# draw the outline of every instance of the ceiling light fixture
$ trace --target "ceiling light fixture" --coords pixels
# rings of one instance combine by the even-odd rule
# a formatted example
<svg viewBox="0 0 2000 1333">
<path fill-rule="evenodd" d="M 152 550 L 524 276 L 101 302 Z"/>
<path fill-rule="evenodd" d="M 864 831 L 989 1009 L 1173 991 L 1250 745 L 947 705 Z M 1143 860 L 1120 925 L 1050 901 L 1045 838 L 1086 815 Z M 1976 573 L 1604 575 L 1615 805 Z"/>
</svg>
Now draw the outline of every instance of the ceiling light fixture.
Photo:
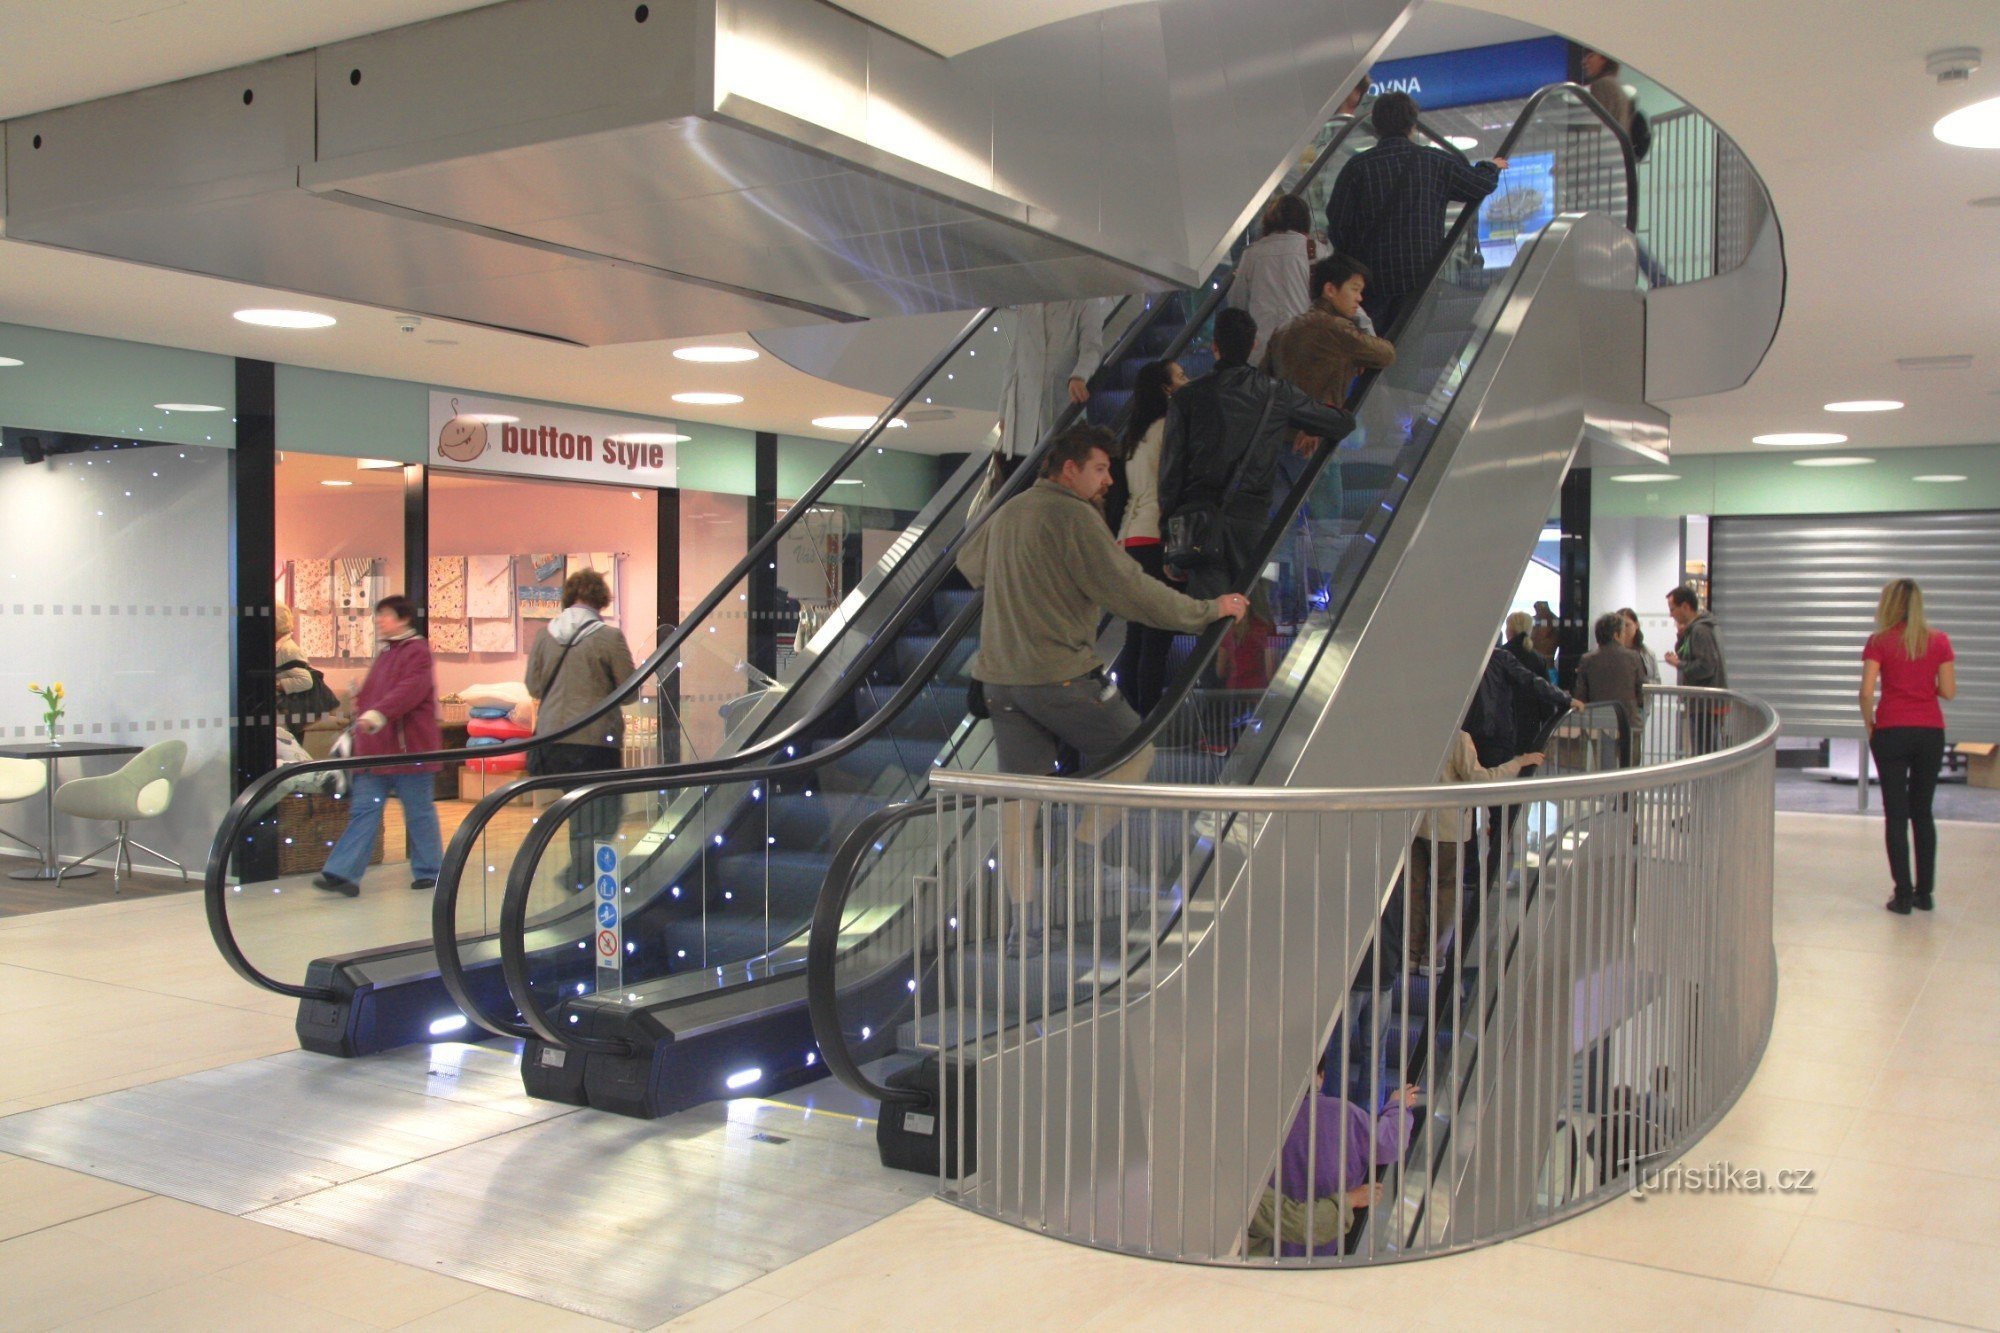
<svg viewBox="0 0 2000 1333">
<path fill-rule="evenodd" d="M 24 365 L 23 361 L 19 359 L 10 357 L 0 356 L 0 367 L 16 367 Z"/>
<path fill-rule="evenodd" d="M 167 412 L 179 412 L 198 413 L 221 412 L 224 408 L 216 405 L 193 403 L 162 402 L 154 404 L 155 409 Z"/>
<path fill-rule="evenodd" d="M 822 429 L 841 431 L 865 430 L 874 424 L 877 419 L 874 415 L 849 414 L 828 416 L 812 419 L 812 425 Z M 901 418 L 893 418 L 886 424 L 889 429 L 898 429 L 907 428 L 907 422 Z"/>
<path fill-rule="evenodd" d="M 333 487 L 349 487 L 354 485 L 353 480 L 343 479 L 322 479 L 320 483 L 322 486 Z"/>
<path fill-rule="evenodd" d="M 676 359 L 697 363 L 718 364 L 746 362 L 758 358 L 759 353 L 751 349 L 725 346 L 695 346 L 673 349 L 672 356 Z"/>
<path fill-rule="evenodd" d="M 521 418 L 515 415 L 496 413 L 460 413 L 455 420 L 484 425 L 496 425 L 517 424 Z"/>
<path fill-rule="evenodd" d="M 1879 399 L 1881 400 L 1854 400 L 1826 403 L 1823 410 L 1840 413 L 1865 413 L 1894 411 L 1903 409 L 1906 404 L 1897 400 Z"/>
<path fill-rule="evenodd" d="M 1824 432 L 1779 432 L 1752 437 L 1753 444 L 1776 447 L 1804 447 L 1834 445 L 1847 442 L 1849 437 L 1843 434 Z"/>
<path fill-rule="evenodd" d="M 716 406 L 739 404 L 744 401 L 742 395 L 716 392 L 685 392 L 672 395 L 673 401 L 687 405 Z"/>
<path fill-rule="evenodd" d="M 1844 467 L 1870 465 L 1876 462 L 1874 458 L 1858 456 L 1824 456 L 1794 460 L 1794 465 L 1804 467 Z"/>
<path fill-rule="evenodd" d="M 1913 480 L 1920 483 L 1950 483 L 1966 481 L 1968 476 L 1961 474 L 1926 474 L 1915 476 Z"/>
<path fill-rule="evenodd" d="M 1681 480 L 1681 474 L 1665 473 L 1635 473 L 1610 476 L 1608 479 L 1615 482 L 1628 483 L 1665 482 Z"/>
<path fill-rule="evenodd" d="M 688 441 L 691 437 L 687 435 L 673 432 L 625 432 L 607 437 L 615 441 L 637 444 L 672 444 Z"/>
<path fill-rule="evenodd" d="M 336 317 L 318 312 L 290 309 L 255 308 L 235 311 L 234 318 L 243 323 L 264 327 L 299 330 L 330 327 L 337 323 Z"/>
<path fill-rule="evenodd" d="M 356 465 L 357 469 L 367 471 L 400 469 L 404 464 L 393 460 L 370 458 L 357 459 Z"/>
<path fill-rule="evenodd" d="M 2000 149 L 2000 97 L 1994 97 L 1966 106 L 1943 117 L 1934 124 L 1933 133 L 1937 139 L 1949 145 L 1980 149 Z"/>
<path fill-rule="evenodd" d="M 1479 139 L 1470 136 L 1460 135 L 1446 135 L 1446 142 L 1462 151 L 1469 152 L 1479 147 Z"/>
</svg>

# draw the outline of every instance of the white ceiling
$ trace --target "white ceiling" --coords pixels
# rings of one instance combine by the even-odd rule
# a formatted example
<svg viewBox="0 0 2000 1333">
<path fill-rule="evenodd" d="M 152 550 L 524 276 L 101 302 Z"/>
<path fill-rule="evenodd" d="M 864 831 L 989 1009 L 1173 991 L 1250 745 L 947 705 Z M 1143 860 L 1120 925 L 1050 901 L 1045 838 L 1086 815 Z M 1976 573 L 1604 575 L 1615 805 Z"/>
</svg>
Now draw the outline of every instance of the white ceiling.
<svg viewBox="0 0 2000 1333">
<path fill-rule="evenodd" d="M 1805 25 L 1796 6 L 1682 0 L 1669 11 L 1646 0 L 1473 0 L 1472 16 L 1438 4 L 1415 16 L 1396 53 L 1507 40 L 1538 24 L 1616 52 L 1711 115 L 1736 137 L 1770 186 L 1785 230 L 1791 279 L 1786 319 L 1764 368 L 1744 391 L 1672 405 L 1679 452 L 1743 451 L 1751 435 L 1775 430 L 1844 429 L 1857 447 L 1995 442 L 2000 429 L 2000 209 L 1970 209 L 1968 199 L 2000 193 L 2000 153 L 1947 148 L 1930 138 L 1930 123 L 1957 104 L 2000 93 L 2000 7 L 1991 0 L 1926 0 L 1922 5 L 1885 5 L 1876 0 L 1820 0 Z M 397 333 L 387 312 L 316 301 L 343 318 L 337 329 L 307 336 L 248 329 L 227 318 L 235 307 L 277 299 L 252 288 L 0 241 L 0 320 L 621 410 L 812 434 L 811 416 L 875 410 L 881 399 L 820 383 L 766 357 L 742 367 L 698 367 L 672 360 L 666 343 L 580 349 L 432 322 L 423 332 L 459 341 L 442 348 Z M 0 0 L 0 117 L 82 101 L 468 8 L 465 0 Z M 1016 0 L 1010 5 L 937 4 L 934 0 L 849 0 L 846 7 L 947 53 L 1103 5 L 1102 0 Z M 1926 51 L 1964 43 L 1985 47 L 1992 64 L 1956 90 L 1939 90 L 1921 68 Z M 1911 408 L 1888 416 L 1835 418 L 1819 410 L 1826 400 L 1859 397 L 1899 397 Z M 745 392 L 741 408 L 682 410 L 670 394 L 698 387 Z M 1972 369 L 1954 372 L 1899 371 L 1897 356 L 1972 353 Z"/>
</svg>

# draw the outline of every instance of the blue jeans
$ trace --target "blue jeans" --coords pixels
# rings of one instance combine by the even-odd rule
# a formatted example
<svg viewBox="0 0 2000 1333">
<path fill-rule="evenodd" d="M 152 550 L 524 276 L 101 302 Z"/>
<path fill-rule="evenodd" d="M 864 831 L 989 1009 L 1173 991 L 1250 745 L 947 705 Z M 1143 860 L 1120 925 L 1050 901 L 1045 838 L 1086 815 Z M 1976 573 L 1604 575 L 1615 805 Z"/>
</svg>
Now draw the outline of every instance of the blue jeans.
<svg viewBox="0 0 2000 1333">
<path fill-rule="evenodd" d="M 441 830 L 434 802 L 434 773 L 377 774 L 364 772 L 353 775 L 349 796 L 350 810 L 348 825 L 326 859 L 325 875 L 357 883 L 365 873 L 386 800 L 393 795 L 402 805 L 409 837 L 412 879 L 436 879 L 440 871 L 442 856 Z"/>
</svg>

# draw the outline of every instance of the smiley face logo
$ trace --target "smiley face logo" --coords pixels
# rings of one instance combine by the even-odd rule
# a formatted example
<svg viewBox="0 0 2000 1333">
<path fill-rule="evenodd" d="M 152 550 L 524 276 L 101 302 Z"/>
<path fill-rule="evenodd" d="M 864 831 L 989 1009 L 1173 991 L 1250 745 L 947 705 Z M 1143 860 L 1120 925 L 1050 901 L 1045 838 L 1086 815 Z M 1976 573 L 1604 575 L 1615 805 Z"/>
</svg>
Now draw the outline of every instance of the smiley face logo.
<svg viewBox="0 0 2000 1333">
<path fill-rule="evenodd" d="M 470 463 L 484 452 L 488 443 L 488 429 L 485 423 L 470 419 L 460 414 L 458 400 L 452 399 L 453 416 L 441 429 L 438 440 L 438 451 L 440 455 L 455 462 Z"/>
</svg>

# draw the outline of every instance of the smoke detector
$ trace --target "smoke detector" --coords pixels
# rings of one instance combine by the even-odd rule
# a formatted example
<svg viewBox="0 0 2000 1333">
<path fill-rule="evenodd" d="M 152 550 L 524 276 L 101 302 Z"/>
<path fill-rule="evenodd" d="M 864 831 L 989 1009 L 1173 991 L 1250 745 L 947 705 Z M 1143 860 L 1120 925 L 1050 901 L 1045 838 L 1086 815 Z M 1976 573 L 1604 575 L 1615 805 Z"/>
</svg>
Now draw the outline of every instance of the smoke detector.
<svg viewBox="0 0 2000 1333">
<path fill-rule="evenodd" d="M 402 334 L 407 335 L 414 334 L 422 324 L 422 320 L 418 317 L 410 315 L 398 315 L 395 319 L 395 325 Z"/>
<path fill-rule="evenodd" d="M 1970 46 L 1942 49 L 1926 56 L 1926 71 L 1941 85 L 1952 85 L 1966 82 L 1972 73 L 1981 67 L 1982 55 L 1980 48 Z"/>
</svg>

